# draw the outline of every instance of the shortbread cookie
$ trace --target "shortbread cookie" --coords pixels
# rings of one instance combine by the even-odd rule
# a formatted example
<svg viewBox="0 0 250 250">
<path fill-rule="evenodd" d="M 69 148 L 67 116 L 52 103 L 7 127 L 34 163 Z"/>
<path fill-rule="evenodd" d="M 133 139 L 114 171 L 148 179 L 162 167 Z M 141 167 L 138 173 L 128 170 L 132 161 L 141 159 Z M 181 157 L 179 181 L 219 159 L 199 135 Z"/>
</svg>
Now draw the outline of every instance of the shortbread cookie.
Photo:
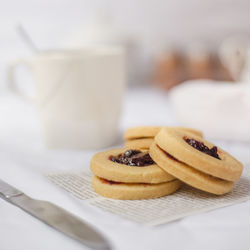
<svg viewBox="0 0 250 250">
<path fill-rule="evenodd" d="M 163 127 L 157 126 L 141 126 L 139 127 L 132 127 L 125 131 L 124 138 L 126 140 L 141 139 L 150 138 L 154 138 L 161 129 Z M 195 134 L 197 136 L 203 137 L 203 135 L 201 131 L 189 128 L 179 127 L 174 127 L 172 127 L 177 129 Z"/>
<path fill-rule="evenodd" d="M 103 152 L 95 154 L 91 160 L 90 167 L 91 171 L 97 176 L 105 179 L 110 180 L 117 182 L 134 183 L 160 183 L 170 181 L 175 178 L 161 169 L 160 167 L 156 165 L 150 157 L 148 151 L 144 152 L 136 150 L 120 149 L 115 149 Z M 124 163 L 118 163 L 123 162 Z"/>
<path fill-rule="evenodd" d="M 92 185 L 96 193 L 108 198 L 118 199 L 123 200 L 132 200 L 147 199 L 156 198 L 168 195 L 173 193 L 181 186 L 181 182 L 177 179 L 167 182 L 157 184 L 129 183 L 120 183 L 110 181 L 100 178 L 96 176 L 93 176 L 92 181 Z"/>
<path fill-rule="evenodd" d="M 156 135 L 155 140 L 156 144 L 165 151 L 180 161 L 207 174 L 226 180 L 230 181 L 234 181 L 239 179 L 241 175 L 243 166 L 242 164 L 229 154 L 211 143 L 205 140 L 190 133 L 175 129 L 171 128 L 164 128 Z"/>
<path fill-rule="evenodd" d="M 125 146 L 126 148 L 135 149 L 149 149 L 150 146 L 154 140 L 153 138 L 142 138 L 144 139 L 139 139 L 129 140 L 125 141 Z"/>
<path fill-rule="evenodd" d="M 167 153 L 162 149 L 154 142 L 150 148 L 150 155 L 152 158 L 161 168 L 177 178 L 187 184 L 196 188 L 213 194 L 220 195 L 230 192 L 232 190 L 234 183 L 230 181 L 223 180 L 219 178 L 206 174 L 192 167 L 191 167 L 184 163 L 179 161 L 172 156 Z"/>
</svg>

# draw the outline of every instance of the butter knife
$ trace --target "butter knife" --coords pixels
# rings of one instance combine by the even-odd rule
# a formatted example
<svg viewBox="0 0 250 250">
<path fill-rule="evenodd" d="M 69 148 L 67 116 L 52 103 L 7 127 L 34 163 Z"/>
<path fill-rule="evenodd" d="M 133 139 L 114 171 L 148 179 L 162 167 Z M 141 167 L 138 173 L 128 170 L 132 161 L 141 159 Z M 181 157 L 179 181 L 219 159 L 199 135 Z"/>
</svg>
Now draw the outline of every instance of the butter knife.
<svg viewBox="0 0 250 250">
<path fill-rule="evenodd" d="M 0 197 L 23 210 L 33 216 L 50 226 L 57 230 L 78 241 L 92 249 L 99 250 L 110 250 L 111 248 L 109 242 L 98 232 L 93 228 L 72 214 L 50 202 L 46 201 L 39 200 L 33 199 L 25 194 L 21 191 L 15 188 L 1 180 L 0 181 Z"/>
</svg>

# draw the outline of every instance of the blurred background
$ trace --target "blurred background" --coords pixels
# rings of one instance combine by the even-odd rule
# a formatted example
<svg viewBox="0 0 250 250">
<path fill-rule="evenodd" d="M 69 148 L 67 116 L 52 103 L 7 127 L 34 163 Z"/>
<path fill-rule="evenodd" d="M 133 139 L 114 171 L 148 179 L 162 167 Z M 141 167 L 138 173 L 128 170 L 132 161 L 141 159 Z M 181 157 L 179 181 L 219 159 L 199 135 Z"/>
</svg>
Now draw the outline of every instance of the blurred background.
<svg viewBox="0 0 250 250">
<path fill-rule="evenodd" d="M 163 52 L 177 52 L 189 55 L 195 51 L 197 54 L 211 52 L 216 53 L 223 40 L 229 37 L 250 35 L 250 2 L 245 0 L 216 0 L 206 1 L 190 0 L 186 1 L 158 0 L 157 2 L 152 0 L 120 1 L 108 0 L 110 1 L 64 0 L 58 1 L 38 0 L 34 1 L 28 0 L 19 1 L 15 0 L 1 1 L 0 16 L 0 43 L 1 87 L 7 87 L 3 80 L 5 70 L 9 61 L 21 57 L 25 57 L 31 53 L 26 45 L 22 42 L 16 31 L 16 26 L 22 24 L 36 42 L 40 49 L 56 48 L 68 46 L 79 46 L 91 40 L 126 44 L 133 52 L 133 62 L 136 66 L 134 74 L 136 78 L 132 80 L 133 84 L 150 82 L 157 59 L 160 60 Z M 194 49 L 198 46 L 197 51 Z"/>
<path fill-rule="evenodd" d="M 35 55 L 24 36 L 28 35 L 40 51 L 55 49 L 81 49 L 90 45 L 119 46 L 125 49 L 127 59 L 126 68 L 127 90 L 120 121 L 122 130 L 135 125 L 181 125 L 201 129 L 211 138 L 227 140 L 250 142 L 250 93 L 249 88 L 250 82 L 250 57 L 248 52 L 250 44 L 250 2 L 246 0 L 207 0 L 203 1 L 193 0 L 184 1 L 176 0 L 129 0 L 125 1 L 115 0 L 104 1 L 90 0 L 51 0 L 25 0 L 21 1 L 11 0 L 0 2 L 0 95 L 2 99 L 1 110 L 4 120 L 10 120 L 5 125 L 1 125 L 1 136 L 7 138 L 7 134 L 16 134 L 19 139 L 26 129 L 30 134 L 33 128 L 39 124 L 34 121 L 31 129 L 30 121 L 32 105 L 12 100 L 13 96 L 7 85 L 7 70 L 11 61 L 22 58 L 28 58 Z M 26 82 L 26 91 L 32 91 L 33 85 L 33 79 L 24 67 L 16 76 L 19 82 Z M 20 34 L 20 25 L 24 30 L 25 34 Z M 11 96 L 9 100 L 6 96 Z"/>
</svg>

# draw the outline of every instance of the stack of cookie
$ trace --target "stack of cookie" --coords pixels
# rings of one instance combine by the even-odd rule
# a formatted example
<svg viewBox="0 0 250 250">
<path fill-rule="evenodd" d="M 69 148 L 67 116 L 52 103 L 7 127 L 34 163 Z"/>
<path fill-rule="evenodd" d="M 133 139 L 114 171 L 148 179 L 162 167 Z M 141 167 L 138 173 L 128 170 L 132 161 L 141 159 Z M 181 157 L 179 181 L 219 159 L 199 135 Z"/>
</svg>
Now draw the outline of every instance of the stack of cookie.
<svg viewBox="0 0 250 250">
<path fill-rule="evenodd" d="M 98 153 L 91 158 L 91 164 L 90 168 L 94 175 L 92 182 L 94 190 L 101 195 L 109 198 L 130 200 L 156 198 L 170 194 L 176 191 L 181 186 L 181 182 L 155 164 L 149 155 L 148 151 L 134 150 L 123 148 L 125 149 L 116 149 Z"/>
<path fill-rule="evenodd" d="M 227 193 L 231 191 L 235 181 L 240 178 L 242 170 L 242 164 L 223 150 L 204 140 L 201 132 L 193 129 L 177 127 L 136 127 L 127 130 L 125 133 L 125 148 L 111 150 L 95 154 L 91 160 L 91 164 L 90 168 L 94 175 L 92 180 L 92 184 L 95 191 L 101 195 L 109 198 L 120 199 L 131 199 L 129 200 L 155 198 L 167 195 L 173 193 L 180 187 L 182 182 L 204 191 L 219 195 Z"/>
<path fill-rule="evenodd" d="M 165 128 L 167 127 L 161 129 L 159 133 L 155 137 L 154 141 L 150 147 L 150 155 L 155 162 L 164 170 L 177 178 L 187 184 L 204 191 L 218 195 L 222 195 L 231 191 L 235 181 L 239 179 L 241 175 L 243 167 L 242 164 L 229 154 L 211 143 L 196 135 L 173 128 Z"/>
</svg>

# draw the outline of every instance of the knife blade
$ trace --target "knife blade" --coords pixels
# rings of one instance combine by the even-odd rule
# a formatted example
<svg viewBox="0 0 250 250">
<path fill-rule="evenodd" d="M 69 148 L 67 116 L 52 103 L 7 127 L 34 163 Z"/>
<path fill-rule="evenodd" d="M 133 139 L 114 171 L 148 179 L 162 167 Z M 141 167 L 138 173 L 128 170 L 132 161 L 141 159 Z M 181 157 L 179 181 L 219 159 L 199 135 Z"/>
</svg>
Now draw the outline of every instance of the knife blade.
<svg viewBox="0 0 250 250">
<path fill-rule="evenodd" d="M 1 180 L 0 181 L 0 197 L 23 210 L 48 225 L 70 237 L 80 242 L 88 247 L 92 249 L 99 250 L 110 250 L 111 247 L 108 241 L 98 232 L 92 227 L 75 216 L 69 212 L 50 202 L 41 200 L 37 200 L 30 197 L 25 194 L 21 191 Z"/>
</svg>

